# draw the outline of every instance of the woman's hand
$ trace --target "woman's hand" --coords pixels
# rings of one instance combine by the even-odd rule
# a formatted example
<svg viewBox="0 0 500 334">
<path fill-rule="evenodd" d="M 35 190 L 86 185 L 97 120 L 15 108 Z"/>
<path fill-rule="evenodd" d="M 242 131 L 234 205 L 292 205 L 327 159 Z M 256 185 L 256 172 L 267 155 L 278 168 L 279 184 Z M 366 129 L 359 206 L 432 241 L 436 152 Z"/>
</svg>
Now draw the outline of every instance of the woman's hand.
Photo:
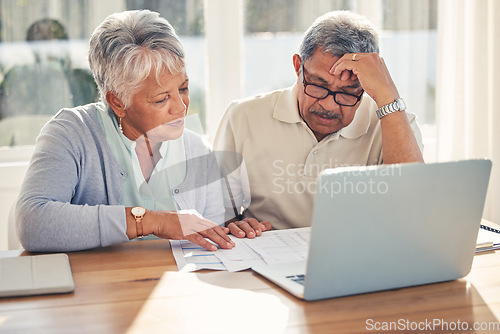
<svg viewBox="0 0 500 334">
<path fill-rule="evenodd" d="M 242 220 L 229 223 L 227 227 L 229 230 L 229 232 L 239 238 L 244 238 L 245 236 L 249 238 L 253 238 L 262 234 L 262 232 L 267 231 L 272 229 L 271 223 L 267 221 L 260 222 L 253 218 L 245 218 Z"/>
<path fill-rule="evenodd" d="M 216 251 L 218 246 L 225 249 L 232 249 L 235 245 L 227 234 L 229 233 L 229 229 L 225 227 L 223 228 L 216 224 L 204 218 L 195 210 L 180 210 L 178 211 L 161 211 L 151 212 L 155 217 L 154 229 L 152 233 L 156 236 L 162 238 L 178 240 L 185 239 L 201 246 L 210 251 Z M 208 238 L 211 242 L 204 238 Z"/>
</svg>

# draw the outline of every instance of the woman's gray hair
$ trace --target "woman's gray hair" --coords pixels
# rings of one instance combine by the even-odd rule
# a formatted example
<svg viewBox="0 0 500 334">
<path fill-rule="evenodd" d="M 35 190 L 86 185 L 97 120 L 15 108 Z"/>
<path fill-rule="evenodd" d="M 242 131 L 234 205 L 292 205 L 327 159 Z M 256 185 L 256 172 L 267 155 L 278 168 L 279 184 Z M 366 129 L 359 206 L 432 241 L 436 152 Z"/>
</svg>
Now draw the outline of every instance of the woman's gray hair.
<svg viewBox="0 0 500 334">
<path fill-rule="evenodd" d="M 102 101 L 107 105 L 105 96 L 108 91 L 115 92 L 127 108 L 135 91 L 153 70 L 158 78 L 164 68 L 174 75 L 185 68 L 184 51 L 179 39 L 170 23 L 155 12 L 147 10 L 135 10 L 112 14 L 107 17 L 95 30 L 91 36 L 89 50 L 89 63 L 100 92 Z"/>
<path fill-rule="evenodd" d="M 378 39 L 378 35 L 373 25 L 364 16 L 358 15 L 348 11 L 333 11 L 318 17 L 305 34 L 300 47 L 299 51 L 302 61 L 311 58 L 317 49 L 322 49 L 324 53 L 329 53 L 336 57 L 340 57 L 347 53 L 366 53 L 379 52 Z"/>
</svg>

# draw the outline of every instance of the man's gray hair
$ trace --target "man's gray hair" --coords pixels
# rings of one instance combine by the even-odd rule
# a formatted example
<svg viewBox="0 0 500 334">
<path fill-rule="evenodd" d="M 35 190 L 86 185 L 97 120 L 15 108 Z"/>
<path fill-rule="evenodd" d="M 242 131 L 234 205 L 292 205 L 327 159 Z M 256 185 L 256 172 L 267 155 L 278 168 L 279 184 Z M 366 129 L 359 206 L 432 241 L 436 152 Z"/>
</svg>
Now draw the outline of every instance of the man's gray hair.
<svg viewBox="0 0 500 334">
<path fill-rule="evenodd" d="M 299 54 L 303 62 L 312 57 L 316 50 L 320 49 L 325 53 L 329 53 L 336 57 L 340 57 L 347 53 L 364 53 L 379 52 L 378 39 L 378 35 L 373 25 L 364 16 L 358 15 L 348 11 L 334 11 L 325 14 L 317 18 L 313 24 L 309 27 L 305 34 L 300 47 Z"/>
<path fill-rule="evenodd" d="M 135 91 L 153 70 L 158 78 L 162 71 L 166 68 L 173 75 L 185 69 L 184 51 L 179 39 L 170 23 L 155 12 L 147 10 L 133 10 L 110 15 L 96 28 L 91 37 L 89 48 L 89 63 L 100 92 L 102 101 L 107 105 L 105 96 L 108 91 L 115 92 L 124 104 L 125 108 L 130 106 L 131 99 Z"/>
</svg>

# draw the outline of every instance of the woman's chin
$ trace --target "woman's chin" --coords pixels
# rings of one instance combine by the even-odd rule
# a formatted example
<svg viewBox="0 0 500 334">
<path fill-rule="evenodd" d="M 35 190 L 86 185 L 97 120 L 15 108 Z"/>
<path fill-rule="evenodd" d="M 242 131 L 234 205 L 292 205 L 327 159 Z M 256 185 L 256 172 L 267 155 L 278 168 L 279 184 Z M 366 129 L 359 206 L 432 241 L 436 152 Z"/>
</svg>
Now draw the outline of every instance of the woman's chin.
<svg viewBox="0 0 500 334">
<path fill-rule="evenodd" d="M 169 140 L 175 140 L 182 136 L 182 135 L 184 131 L 184 125 L 180 126 L 170 126 L 169 124 L 165 124 L 153 130 L 148 132 L 148 135 L 149 139 L 154 141 L 161 142 Z"/>
</svg>

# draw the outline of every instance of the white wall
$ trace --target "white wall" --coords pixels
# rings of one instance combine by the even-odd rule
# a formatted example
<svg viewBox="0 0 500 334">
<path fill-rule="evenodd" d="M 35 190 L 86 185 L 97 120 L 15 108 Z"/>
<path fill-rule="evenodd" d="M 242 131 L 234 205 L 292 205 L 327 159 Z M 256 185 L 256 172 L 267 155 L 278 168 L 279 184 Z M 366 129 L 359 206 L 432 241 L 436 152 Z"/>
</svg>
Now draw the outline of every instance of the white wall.
<svg viewBox="0 0 500 334">
<path fill-rule="evenodd" d="M 1 215 L 0 222 L 0 250 L 4 250 L 8 249 L 8 219 L 11 208 L 16 200 L 19 192 L 22 181 L 24 178 L 33 149 L 33 147 L 20 147 L 18 148 L 4 148 L 0 149 L 0 211 Z"/>
</svg>

